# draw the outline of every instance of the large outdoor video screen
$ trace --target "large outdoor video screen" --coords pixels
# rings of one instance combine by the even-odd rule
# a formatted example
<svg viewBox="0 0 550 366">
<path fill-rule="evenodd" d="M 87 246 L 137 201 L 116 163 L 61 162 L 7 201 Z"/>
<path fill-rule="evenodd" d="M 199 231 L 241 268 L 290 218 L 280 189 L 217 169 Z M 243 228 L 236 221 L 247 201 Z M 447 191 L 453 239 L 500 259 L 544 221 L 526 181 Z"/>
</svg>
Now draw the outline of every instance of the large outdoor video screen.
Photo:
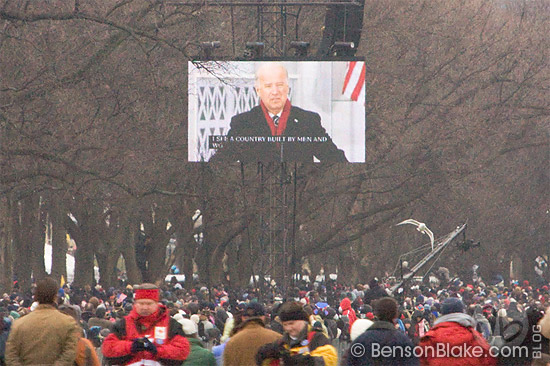
<svg viewBox="0 0 550 366">
<path fill-rule="evenodd" d="M 365 61 L 209 61 L 205 62 L 189 62 L 188 69 L 189 85 L 188 158 L 190 162 L 342 162 L 365 163 Z"/>
</svg>

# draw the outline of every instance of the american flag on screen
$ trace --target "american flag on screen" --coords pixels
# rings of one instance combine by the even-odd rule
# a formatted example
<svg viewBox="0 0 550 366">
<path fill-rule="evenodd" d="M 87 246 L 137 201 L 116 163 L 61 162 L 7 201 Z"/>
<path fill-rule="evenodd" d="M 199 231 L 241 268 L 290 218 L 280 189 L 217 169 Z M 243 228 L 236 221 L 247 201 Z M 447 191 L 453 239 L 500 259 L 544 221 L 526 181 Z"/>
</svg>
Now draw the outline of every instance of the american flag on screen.
<svg viewBox="0 0 550 366">
<path fill-rule="evenodd" d="M 364 101 L 365 95 L 365 80 L 366 66 L 365 62 L 352 61 L 348 63 L 346 74 L 343 86 L 342 93 L 345 97 L 349 98 L 354 101 Z"/>
</svg>

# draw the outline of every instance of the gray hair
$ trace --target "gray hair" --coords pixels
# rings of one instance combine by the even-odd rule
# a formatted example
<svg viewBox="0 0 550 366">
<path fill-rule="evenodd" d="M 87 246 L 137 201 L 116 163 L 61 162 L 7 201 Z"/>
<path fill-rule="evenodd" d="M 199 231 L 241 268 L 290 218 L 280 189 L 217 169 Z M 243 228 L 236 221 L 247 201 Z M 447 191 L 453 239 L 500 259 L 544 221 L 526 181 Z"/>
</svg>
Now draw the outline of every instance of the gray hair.
<svg viewBox="0 0 550 366">
<path fill-rule="evenodd" d="M 259 82 L 260 74 L 265 71 L 274 69 L 275 68 L 280 68 L 284 70 L 286 78 L 288 85 L 288 71 L 281 62 L 267 62 L 266 63 L 262 63 L 258 68 L 255 73 L 255 87 L 258 88 L 259 86 Z"/>
</svg>

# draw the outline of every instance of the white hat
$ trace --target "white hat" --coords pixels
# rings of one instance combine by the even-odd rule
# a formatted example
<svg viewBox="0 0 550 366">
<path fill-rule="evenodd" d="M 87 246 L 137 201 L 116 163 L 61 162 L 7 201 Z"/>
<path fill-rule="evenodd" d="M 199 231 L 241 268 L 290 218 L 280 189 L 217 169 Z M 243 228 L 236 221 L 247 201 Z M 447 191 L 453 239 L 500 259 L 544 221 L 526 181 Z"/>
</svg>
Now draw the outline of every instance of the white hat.
<svg viewBox="0 0 550 366">
<path fill-rule="evenodd" d="M 173 316 L 174 319 L 179 322 L 183 319 L 184 319 L 183 314 L 178 312 L 179 313 L 177 313 L 174 315 Z"/>
<path fill-rule="evenodd" d="M 31 312 L 35 310 L 38 306 L 40 304 L 36 301 L 34 302 L 33 302 L 30 308 Z"/>
<path fill-rule="evenodd" d="M 373 323 L 371 320 L 367 319 L 357 319 L 353 324 L 351 328 L 350 335 L 351 341 L 353 341 L 371 326 Z"/>
<path fill-rule="evenodd" d="M 197 326 L 192 320 L 184 318 L 182 318 L 177 321 L 182 325 L 182 329 L 185 335 L 192 335 L 198 332 L 198 330 Z"/>
<path fill-rule="evenodd" d="M 198 324 L 200 320 L 199 315 L 195 314 L 194 314 L 190 316 L 190 320 L 194 322 L 196 324 Z"/>
</svg>

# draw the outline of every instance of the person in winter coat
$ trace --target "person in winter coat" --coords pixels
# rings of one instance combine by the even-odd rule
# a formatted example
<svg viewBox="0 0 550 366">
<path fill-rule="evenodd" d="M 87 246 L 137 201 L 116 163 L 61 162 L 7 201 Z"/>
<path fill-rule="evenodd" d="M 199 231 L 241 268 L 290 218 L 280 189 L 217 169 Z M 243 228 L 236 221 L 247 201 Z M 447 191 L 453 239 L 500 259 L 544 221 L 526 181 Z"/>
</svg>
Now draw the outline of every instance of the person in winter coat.
<svg viewBox="0 0 550 366">
<path fill-rule="evenodd" d="M 34 296 L 39 305 L 33 312 L 18 319 L 13 324 L 7 342 L 5 359 L 7 365 L 72 365 L 75 359 L 79 334 L 79 328 L 75 320 L 71 317 L 58 311 L 55 303 L 57 299 L 58 285 L 56 281 L 48 277 L 42 280 L 38 281 Z"/>
<path fill-rule="evenodd" d="M 226 310 L 222 307 L 218 307 L 217 309 L 216 307 L 215 318 L 215 327 L 219 329 L 223 335 L 224 331 L 225 324 L 229 316 Z"/>
<path fill-rule="evenodd" d="M 103 341 L 102 350 L 104 356 L 111 364 L 124 365 L 142 364 L 144 362 L 151 366 L 158 365 L 181 365 L 182 361 L 186 359 L 190 351 L 189 341 L 185 337 L 181 326 L 177 321 L 170 317 L 169 312 L 164 305 L 159 304 L 159 290 L 154 284 L 143 284 L 135 288 L 135 302 L 130 314 L 121 319 L 115 324 L 114 329 Z"/>
<path fill-rule="evenodd" d="M 216 363 L 217 366 L 223 366 L 223 354 L 225 350 L 225 347 L 227 342 L 217 345 L 212 347 L 212 353 L 215 359 Z"/>
<path fill-rule="evenodd" d="M 247 305 L 242 317 L 243 322 L 236 328 L 234 333 L 226 344 L 223 354 L 223 366 L 246 366 L 255 364 L 255 357 L 259 348 L 264 345 L 275 341 L 281 338 L 280 334 L 269 329 L 265 328 L 265 310 L 262 305 L 256 302 L 252 302 Z"/>
<path fill-rule="evenodd" d="M 95 350 L 95 348 L 91 341 L 85 338 L 83 329 L 81 328 L 79 332 L 79 337 L 76 350 L 76 354 L 74 362 L 76 366 L 100 366 L 101 364 Z M 75 321 L 79 322 L 78 311 L 75 309 L 79 307 L 76 305 L 73 306 L 69 305 L 60 305 L 57 309 L 61 312 L 72 317 Z"/>
<path fill-rule="evenodd" d="M 372 304 L 372 302 L 377 299 L 388 296 L 388 295 L 384 289 L 379 285 L 378 279 L 375 276 L 369 283 L 369 289 L 365 292 L 364 303 L 365 304 L 373 305 Z"/>
<path fill-rule="evenodd" d="M 282 305 L 279 312 L 279 316 L 283 325 L 284 331 L 282 339 L 260 347 L 256 356 L 256 365 L 269 365 L 278 364 L 282 361 L 284 366 L 314 366 L 318 365 L 331 366 L 336 366 L 338 363 L 338 358 L 336 350 L 330 343 L 329 339 L 318 329 L 313 328 L 308 322 L 308 315 L 299 302 L 287 302 Z"/>
<path fill-rule="evenodd" d="M 11 326 L 11 318 L 10 320 L 0 308 L 0 366 L 4 366 L 5 364 L 5 347 Z"/>
<path fill-rule="evenodd" d="M 365 366 L 369 365 L 392 366 L 417 366 L 419 362 L 414 353 L 414 346 L 410 339 L 403 333 L 395 328 L 395 321 L 398 315 L 398 305 L 394 298 L 386 297 L 373 302 L 376 321 L 365 331 L 354 340 L 346 354 L 346 365 L 351 366 Z"/>
<path fill-rule="evenodd" d="M 504 335 L 504 331 L 510 322 L 511 320 L 508 318 L 507 313 L 505 308 L 502 308 L 498 310 L 497 315 L 493 329 L 493 336 L 496 336 L 501 337 Z"/>
<path fill-rule="evenodd" d="M 435 321 L 434 327 L 427 332 L 425 336 L 421 338 L 419 347 L 421 348 L 421 366 L 460 366 L 464 365 L 479 366 L 495 366 L 497 361 L 490 352 L 490 346 L 480 333 L 475 330 L 476 322 L 471 316 L 464 313 L 465 307 L 461 300 L 454 297 L 445 300 L 441 306 L 441 312 L 442 316 Z M 438 350 L 444 349 L 443 353 L 436 350 Z"/>
<path fill-rule="evenodd" d="M 481 305 L 471 305 L 474 307 L 469 311 L 474 315 L 472 315 L 477 324 L 476 325 L 476 329 L 487 341 L 492 335 L 492 330 L 488 319 L 484 316 Z"/>
<path fill-rule="evenodd" d="M 198 337 L 198 328 L 194 321 L 184 318 L 177 321 L 181 324 L 184 334 L 190 344 L 190 351 L 189 355 L 183 363 L 182 366 L 216 366 L 216 361 L 214 355 L 209 351 L 205 348 L 201 341 Z"/>
<path fill-rule="evenodd" d="M 224 325 L 224 330 L 220 340 L 221 343 L 225 343 L 229 339 L 233 332 L 234 328 L 238 326 L 242 321 L 242 316 L 246 307 L 246 303 L 239 303 L 233 308 L 232 313 L 233 316 L 228 317 Z"/>
<path fill-rule="evenodd" d="M 368 319 L 359 319 L 353 324 L 355 325 L 351 328 L 350 335 L 350 339 L 352 342 L 367 330 L 374 322 Z"/>
<path fill-rule="evenodd" d="M 349 320 L 349 332 L 351 332 L 351 328 L 353 324 L 357 319 L 357 317 L 355 311 L 351 306 L 351 302 L 349 298 L 347 297 L 340 302 L 340 311 L 342 316 L 347 316 Z"/>
<path fill-rule="evenodd" d="M 112 332 L 114 323 L 105 318 L 106 312 L 106 308 L 102 306 L 99 306 L 95 311 L 95 313 L 89 318 L 87 323 L 88 323 L 89 328 L 93 327 L 94 326 L 98 326 L 102 329 L 108 329 Z"/>
<path fill-rule="evenodd" d="M 408 335 L 415 345 L 417 345 L 421 339 L 429 329 L 429 325 L 424 317 L 424 313 L 419 310 L 415 310 L 411 317 L 411 323 L 408 329 Z"/>
</svg>

